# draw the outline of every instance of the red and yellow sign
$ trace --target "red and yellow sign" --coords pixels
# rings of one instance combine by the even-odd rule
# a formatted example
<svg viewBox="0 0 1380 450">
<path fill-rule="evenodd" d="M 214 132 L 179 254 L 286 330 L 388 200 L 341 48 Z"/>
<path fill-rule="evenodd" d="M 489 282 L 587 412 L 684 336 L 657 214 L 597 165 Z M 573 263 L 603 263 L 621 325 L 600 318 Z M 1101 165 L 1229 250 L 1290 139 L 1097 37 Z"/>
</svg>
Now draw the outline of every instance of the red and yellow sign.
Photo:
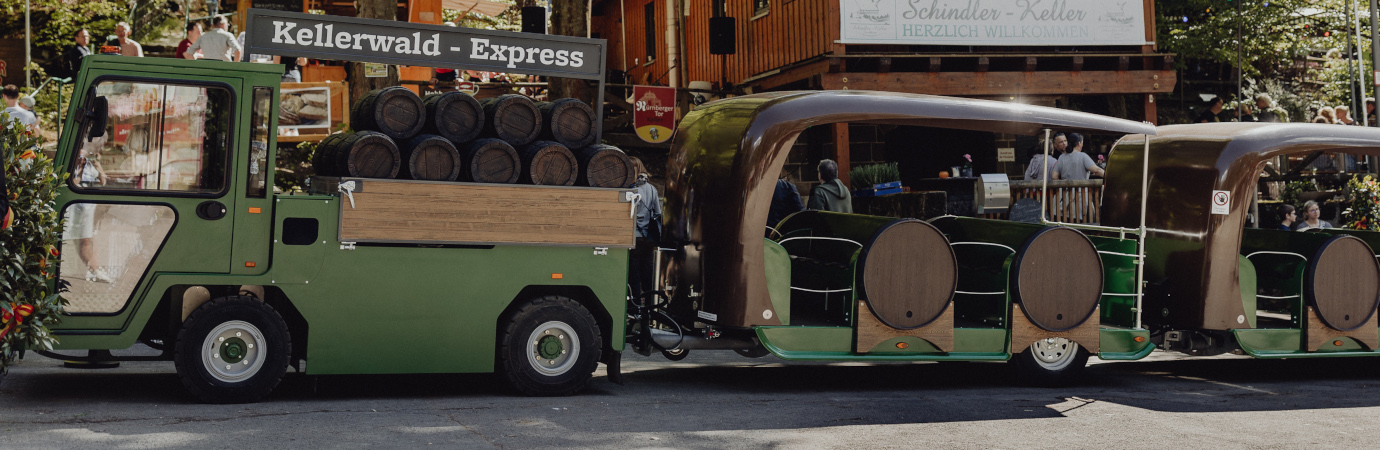
<svg viewBox="0 0 1380 450">
<path fill-rule="evenodd" d="M 634 109 L 633 114 L 634 127 L 638 136 L 645 141 L 651 143 L 660 143 L 669 140 L 675 128 L 675 88 L 652 86 L 634 86 L 633 105 Z"/>
</svg>

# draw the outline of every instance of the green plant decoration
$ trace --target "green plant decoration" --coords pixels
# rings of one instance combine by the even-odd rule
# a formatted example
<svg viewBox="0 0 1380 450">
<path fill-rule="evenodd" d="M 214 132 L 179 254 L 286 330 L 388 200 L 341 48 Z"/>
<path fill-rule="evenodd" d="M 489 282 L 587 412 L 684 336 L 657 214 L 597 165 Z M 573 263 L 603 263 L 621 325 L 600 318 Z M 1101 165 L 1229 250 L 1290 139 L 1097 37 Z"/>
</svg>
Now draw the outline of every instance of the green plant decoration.
<svg viewBox="0 0 1380 450">
<path fill-rule="evenodd" d="M 1343 227 L 1352 229 L 1374 231 L 1380 223 L 1380 185 L 1370 174 L 1363 177 L 1353 177 L 1348 183 L 1346 189 L 1347 207 L 1342 214 Z"/>
<path fill-rule="evenodd" d="M 7 114 L 0 115 L 0 160 L 6 173 L 14 221 L 11 227 L 0 231 L 0 313 L 0 372 L 8 366 L 17 352 L 27 349 L 51 350 L 56 341 L 47 328 L 58 322 L 67 301 L 59 295 L 53 276 L 59 260 L 58 246 L 62 229 L 61 216 L 54 208 L 58 190 L 68 175 L 56 171 L 52 160 L 37 150 L 42 138 L 26 130 L 16 121 L 9 121 Z"/>
<path fill-rule="evenodd" d="M 855 167 L 849 173 L 851 188 L 855 190 L 871 189 L 874 185 L 901 180 L 897 163 L 884 163 L 871 165 Z"/>
</svg>

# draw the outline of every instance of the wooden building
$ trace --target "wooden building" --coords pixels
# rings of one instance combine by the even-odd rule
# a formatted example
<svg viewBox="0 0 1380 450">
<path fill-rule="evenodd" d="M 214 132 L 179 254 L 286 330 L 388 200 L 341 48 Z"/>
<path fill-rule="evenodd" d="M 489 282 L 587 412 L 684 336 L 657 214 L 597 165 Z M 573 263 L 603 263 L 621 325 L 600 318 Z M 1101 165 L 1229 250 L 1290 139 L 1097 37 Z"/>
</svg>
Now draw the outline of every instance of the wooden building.
<svg viewBox="0 0 1380 450">
<path fill-rule="evenodd" d="M 694 81 L 709 82 L 719 91 L 747 93 L 777 90 L 856 89 L 985 98 L 1061 107 L 1091 102 L 1116 105 L 1082 109 L 1155 123 L 1156 111 L 1153 94 L 1172 92 L 1176 80 L 1172 55 L 1156 51 L 1154 1 L 1065 0 L 1016 9 L 1007 5 L 989 7 L 989 3 L 887 0 L 593 0 L 591 33 L 609 41 L 609 70 L 626 72 L 628 83 L 672 86 L 685 89 Z M 865 130 L 856 125 L 840 124 L 803 136 L 801 145 L 820 145 L 820 141 L 852 143 L 833 150 L 844 174 L 851 163 L 876 162 L 887 139 L 879 135 L 888 130 Z M 733 55 L 711 54 L 711 22 L 727 22 L 715 17 L 731 17 Z M 993 25 L 972 25 L 974 20 L 945 20 L 945 16 L 957 18 L 991 16 Z M 890 25 L 897 34 L 874 39 L 863 36 Z M 1014 165 L 994 165 L 985 169 L 1019 173 Z M 1011 37 L 1022 34 L 1047 33 L 1048 37 Z M 901 33 L 924 36 L 896 39 Z M 963 38 L 964 34 L 987 34 L 983 37 Z M 1057 25 L 1024 25 L 1044 21 Z M 1120 35 L 1115 39 L 1103 39 L 1101 35 Z M 1082 28 L 1057 24 L 1078 23 Z"/>
</svg>

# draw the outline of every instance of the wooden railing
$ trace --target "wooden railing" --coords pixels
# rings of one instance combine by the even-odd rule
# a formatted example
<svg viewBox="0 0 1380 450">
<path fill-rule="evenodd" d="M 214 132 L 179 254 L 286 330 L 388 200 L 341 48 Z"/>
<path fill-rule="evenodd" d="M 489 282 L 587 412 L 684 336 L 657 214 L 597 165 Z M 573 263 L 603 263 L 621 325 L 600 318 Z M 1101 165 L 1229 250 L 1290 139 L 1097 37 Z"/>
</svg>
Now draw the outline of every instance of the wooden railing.
<svg viewBox="0 0 1380 450">
<path fill-rule="evenodd" d="M 1051 180 L 1048 185 L 1050 197 L 1046 203 L 1046 219 L 1059 222 L 1093 224 L 1100 223 L 1100 209 L 1103 181 L 1098 178 L 1088 180 Z M 1011 181 L 1010 188 L 1012 205 L 1023 199 L 1040 200 L 1042 185 L 1041 181 Z M 999 219 L 1009 219 L 1009 213 L 983 215 L 985 217 Z"/>
</svg>

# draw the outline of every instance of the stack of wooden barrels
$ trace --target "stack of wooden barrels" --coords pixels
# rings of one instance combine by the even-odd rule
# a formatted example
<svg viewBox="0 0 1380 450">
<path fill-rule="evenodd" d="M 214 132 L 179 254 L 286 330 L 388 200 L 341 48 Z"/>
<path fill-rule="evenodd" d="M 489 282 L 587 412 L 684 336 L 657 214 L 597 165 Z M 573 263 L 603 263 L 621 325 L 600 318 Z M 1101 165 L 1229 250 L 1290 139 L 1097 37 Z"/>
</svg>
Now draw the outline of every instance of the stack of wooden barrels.
<svg viewBox="0 0 1380 450">
<path fill-rule="evenodd" d="M 511 94 L 480 100 L 461 92 L 431 94 L 422 99 L 404 87 L 391 87 L 372 91 L 351 105 L 351 123 L 357 132 L 331 135 L 320 143 L 312 160 L 318 174 L 328 176 L 524 184 L 624 188 L 635 182 L 636 172 L 630 159 L 617 147 L 599 144 L 594 109 L 575 98 L 536 103 L 524 95 Z"/>
</svg>

